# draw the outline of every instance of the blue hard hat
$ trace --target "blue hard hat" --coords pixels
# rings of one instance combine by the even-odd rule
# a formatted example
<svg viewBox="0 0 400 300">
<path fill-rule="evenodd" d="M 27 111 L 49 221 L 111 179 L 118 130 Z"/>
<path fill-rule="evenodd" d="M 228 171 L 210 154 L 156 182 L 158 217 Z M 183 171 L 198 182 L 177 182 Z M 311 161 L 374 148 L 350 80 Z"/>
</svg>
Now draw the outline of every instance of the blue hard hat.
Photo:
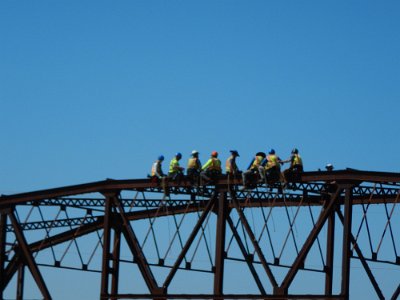
<svg viewBox="0 0 400 300">
<path fill-rule="evenodd" d="M 275 150 L 274 149 L 270 149 L 269 154 L 275 154 Z"/>
<path fill-rule="evenodd" d="M 162 160 L 160 161 L 164 160 L 164 156 L 162 155 L 161 154 L 158 158 L 158 160 Z"/>
<path fill-rule="evenodd" d="M 178 158 L 181 158 L 182 156 L 182 155 L 179 151 L 178 154 L 177 152 L 175 156 Z"/>
</svg>

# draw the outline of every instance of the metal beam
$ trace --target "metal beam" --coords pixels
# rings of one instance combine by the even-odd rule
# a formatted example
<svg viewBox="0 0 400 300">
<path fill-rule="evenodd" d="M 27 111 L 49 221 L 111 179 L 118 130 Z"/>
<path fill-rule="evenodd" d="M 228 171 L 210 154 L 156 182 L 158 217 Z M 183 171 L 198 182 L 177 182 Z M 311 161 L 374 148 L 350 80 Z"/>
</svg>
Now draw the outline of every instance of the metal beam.
<svg viewBox="0 0 400 300">
<path fill-rule="evenodd" d="M 126 218 L 124 209 L 117 197 L 113 198 L 114 202 L 114 206 L 116 207 L 122 222 L 122 231 L 125 237 L 126 241 L 132 252 L 144 279 L 147 286 L 152 294 L 156 294 L 160 293 L 160 289 L 157 284 L 156 280 L 152 272 L 143 252 L 139 242 L 130 224 L 128 219 Z"/>
<path fill-rule="evenodd" d="M 350 238 L 358 257 L 364 268 L 376 292 L 379 299 L 385 299 L 385 298 L 370 268 L 367 262 L 362 253 L 361 249 L 360 249 L 354 236 L 350 232 Z M 345 221 L 345 218 L 339 208 L 337 206 L 336 211 L 338 216 L 343 225 L 344 225 Z"/>
<path fill-rule="evenodd" d="M 244 245 L 230 216 L 227 216 L 227 221 L 236 240 L 238 244 L 240 250 L 248 266 L 258 288 L 259 288 L 260 292 L 262 295 L 266 295 L 266 292 L 264 288 L 256 270 L 246 250 L 245 245 Z"/>
<path fill-rule="evenodd" d="M 111 294 L 118 294 L 119 280 L 120 253 L 121 245 L 121 232 L 120 227 L 116 227 L 114 231 L 114 238 L 112 256 L 113 259 L 112 272 Z"/>
<path fill-rule="evenodd" d="M 193 229 L 189 237 L 170 272 L 164 282 L 163 286 L 164 292 L 166 292 L 168 287 L 172 280 L 178 268 L 182 262 L 186 254 L 193 242 L 205 220 L 207 216 L 210 212 L 216 201 L 217 195 L 215 192 L 214 194 L 209 200 L 207 205 L 203 211 L 199 219 Z"/>
<path fill-rule="evenodd" d="M 287 294 L 290 285 L 299 270 L 301 266 L 303 266 L 307 255 L 310 250 L 327 219 L 331 213 L 337 199 L 340 195 L 343 189 L 342 187 L 338 186 L 335 193 L 327 201 L 326 205 L 322 211 L 315 225 L 295 260 L 292 266 L 284 279 L 280 287 L 277 291 L 277 294 L 282 295 Z"/>
<path fill-rule="evenodd" d="M 274 275 L 271 270 L 262 251 L 261 247 L 260 247 L 254 234 L 243 212 L 240 207 L 239 203 L 236 198 L 233 191 L 232 191 L 231 196 L 233 204 L 235 207 L 241 221 L 246 231 L 259 258 L 265 271 L 266 271 L 267 275 L 274 290 L 278 287 L 278 285 Z"/>
<path fill-rule="evenodd" d="M 334 254 L 334 250 L 335 242 L 334 244 L 335 236 L 335 211 L 333 208 L 328 218 L 327 237 L 326 261 L 325 272 L 325 294 L 328 295 L 332 295 L 333 287 L 333 270 Z"/>
<path fill-rule="evenodd" d="M 23 294 L 24 290 L 25 269 L 25 265 L 22 263 L 21 263 L 18 268 L 17 278 L 16 297 L 17 300 L 23 300 L 24 298 Z"/>
<path fill-rule="evenodd" d="M 46 285 L 37 265 L 36 264 L 33 257 L 25 238 L 21 230 L 17 220 L 12 211 L 9 215 L 10 220 L 13 226 L 16 238 L 18 242 L 20 248 L 23 255 L 24 261 L 27 265 L 38 287 L 41 292 L 44 299 L 52 299 Z"/>
<path fill-rule="evenodd" d="M 110 256 L 111 231 L 111 223 L 112 205 L 115 194 L 107 194 L 106 196 L 104 216 L 103 232 L 104 230 L 103 239 L 102 265 L 101 284 L 101 288 L 100 293 L 101 297 L 108 296 L 110 268 L 109 260 Z"/>
<path fill-rule="evenodd" d="M 227 211 L 227 207 L 226 200 L 227 202 L 226 192 L 220 192 L 219 197 L 218 206 L 216 236 L 215 261 L 214 287 L 214 294 L 218 295 L 222 295 L 223 293 L 224 265 L 225 251 L 226 224 Z"/>
<path fill-rule="evenodd" d="M 7 218 L 7 214 L 2 212 L 0 214 L 0 282 L 3 283 L 4 281 L 5 275 L 6 249 L 6 234 Z M 3 288 L 3 284 L 1 284 L 0 289 L 0 299 L 3 299 L 3 292 L 4 292 Z"/>
<path fill-rule="evenodd" d="M 39 191 L 34 192 L 17 194 L 8 196 L 4 195 L 0 196 L 0 208 L 8 207 L 30 201 L 34 201 L 65 196 L 119 190 L 131 190 L 147 188 L 159 188 L 158 184 L 148 179 L 138 179 L 134 180 L 107 180 L 96 182 Z M 391 184 L 400 182 L 400 173 L 380 172 L 349 170 L 338 170 L 330 172 L 305 172 L 300 175 L 299 182 L 313 182 L 317 181 L 324 182 L 361 182 L 365 181 L 387 183 Z M 241 179 L 237 178 L 228 180 L 226 174 L 216 180 L 216 185 L 227 187 L 236 184 L 242 184 Z M 168 183 L 170 187 L 192 187 L 191 181 L 184 179 L 179 184 L 172 182 Z"/>
<path fill-rule="evenodd" d="M 343 249 L 342 259 L 341 294 L 346 300 L 349 299 L 350 274 L 351 252 L 351 240 L 350 235 L 351 237 L 352 215 L 352 205 L 351 188 L 347 187 L 345 190 L 345 203 L 344 208 L 343 241 L 343 246 L 342 251 Z"/>
</svg>

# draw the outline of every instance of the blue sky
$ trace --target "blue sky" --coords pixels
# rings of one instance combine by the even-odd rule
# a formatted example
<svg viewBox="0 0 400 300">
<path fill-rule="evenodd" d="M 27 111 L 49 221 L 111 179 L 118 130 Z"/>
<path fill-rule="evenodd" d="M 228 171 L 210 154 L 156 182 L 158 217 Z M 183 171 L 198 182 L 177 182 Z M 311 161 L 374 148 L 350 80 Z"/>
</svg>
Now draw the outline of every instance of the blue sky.
<svg viewBox="0 0 400 300">
<path fill-rule="evenodd" d="M 167 162 L 178 151 L 183 153 L 184 164 L 193 148 L 200 151 L 200 157 L 204 163 L 212 150 L 217 150 L 224 162 L 231 148 L 240 151 L 239 167 L 245 168 L 255 152 L 274 148 L 282 158 L 287 158 L 293 146 L 299 148 L 307 170 L 317 170 L 329 162 L 339 169 L 349 167 L 366 170 L 400 172 L 398 132 L 400 128 L 398 120 L 400 91 L 400 2 L 396 1 L 66 1 L 5 1 L 0 2 L 0 101 L 2 116 L 0 120 L 0 194 L 9 194 L 113 178 L 120 179 L 145 177 L 158 154 L 165 154 Z"/>
<path fill-rule="evenodd" d="M 206 160 L 213 149 L 219 151 L 222 160 L 226 159 L 229 149 L 235 148 L 241 153 L 239 164 L 244 169 L 255 152 L 273 147 L 282 158 L 288 157 L 293 147 L 299 147 L 307 170 L 316 170 L 331 161 L 338 169 L 350 167 L 366 170 L 399 171 L 397 131 L 400 127 L 397 121 L 400 91 L 400 67 L 399 2 L 387 0 L 384 4 L 373 1 L 296 1 L 281 2 L 261 1 L 120 1 L 116 3 L 101 1 L 2 1 L 0 8 L 0 48 L 1 146 L 0 193 L 10 193 L 112 178 L 140 178 L 147 174 L 153 160 L 161 153 L 169 159 L 177 151 L 183 152 L 186 161 L 192 149 L 200 150 L 202 161 Z"/>
</svg>

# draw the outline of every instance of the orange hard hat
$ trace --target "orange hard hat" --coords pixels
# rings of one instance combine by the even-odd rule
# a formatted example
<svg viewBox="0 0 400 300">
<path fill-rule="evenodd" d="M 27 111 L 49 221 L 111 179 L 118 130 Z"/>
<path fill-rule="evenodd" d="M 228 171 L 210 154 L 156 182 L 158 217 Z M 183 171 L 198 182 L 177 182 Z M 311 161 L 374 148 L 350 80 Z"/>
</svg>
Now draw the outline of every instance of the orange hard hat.
<svg viewBox="0 0 400 300">
<path fill-rule="evenodd" d="M 211 154 L 212 157 L 217 157 L 218 156 L 218 152 L 217 151 L 213 151 Z"/>
</svg>

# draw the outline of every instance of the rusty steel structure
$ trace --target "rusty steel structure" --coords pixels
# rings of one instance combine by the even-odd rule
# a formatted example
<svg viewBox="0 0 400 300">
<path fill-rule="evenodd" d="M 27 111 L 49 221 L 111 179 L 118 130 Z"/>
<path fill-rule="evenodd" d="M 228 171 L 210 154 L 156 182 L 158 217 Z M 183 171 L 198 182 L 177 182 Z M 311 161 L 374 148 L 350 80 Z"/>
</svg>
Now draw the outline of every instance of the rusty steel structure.
<svg viewBox="0 0 400 300">
<path fill-rule="evenodd" d="M 284 187 L 280 183 L 258 184 L 251 190 L 241 190 L 241 178 L 230 178 L 224 175 L 207 185 L 194 185 L 186 177 L 180 182 L 169 182 L 167 188 L 149 179 L 103 181 L 12 195 L 1 195 L 0 200 L 0 298 L 29 299 L 27 281 L 36 288 L 43 299 L 53 299 L 53 289 L 46 271 L 53 269 L 97 273 L 98 283 L 93 285 L 99 299 L 351 299 L 354 283 L 370 290 L 375 299 L 397 299 L 400 293 L 400 276 L 383 279 L 376 274 L 387 267 L 400 274 L 400 173 L 347 170 L 306 172 L 300 174 Z M 62 272 L 51 274 L 51 283 L 62 281 Z M 359 281 L 354 276 L 354 271 L 364 274 Z"/>
</svg>

